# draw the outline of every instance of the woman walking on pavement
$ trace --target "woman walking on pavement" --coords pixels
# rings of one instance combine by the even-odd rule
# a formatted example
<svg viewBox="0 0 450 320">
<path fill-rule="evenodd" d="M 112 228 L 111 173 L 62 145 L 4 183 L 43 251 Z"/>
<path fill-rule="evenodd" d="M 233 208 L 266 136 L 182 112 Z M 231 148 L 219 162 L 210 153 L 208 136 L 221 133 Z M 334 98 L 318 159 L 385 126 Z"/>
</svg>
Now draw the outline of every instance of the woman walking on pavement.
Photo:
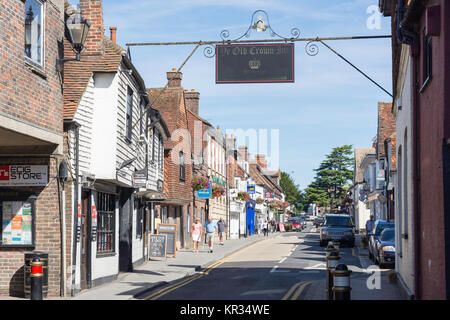
<svg viewBox="0 0 450 320">
<path fill-rule="evenodd" d="M 200 223 L 198 218 L 196 218 L 194 224 L 192 224 L 191 231 L 191 233 L 193 241 L 193 253 L 198 252 L 201 239 L 202 231 L 202 224 Z"/>
<path fill-rule="evenodd" d="M 265 220 L 262 225 L 263 230 L 264 232 L 264 236 L 268 236 L 268 224 L 267 220 Z"/>
</svg>

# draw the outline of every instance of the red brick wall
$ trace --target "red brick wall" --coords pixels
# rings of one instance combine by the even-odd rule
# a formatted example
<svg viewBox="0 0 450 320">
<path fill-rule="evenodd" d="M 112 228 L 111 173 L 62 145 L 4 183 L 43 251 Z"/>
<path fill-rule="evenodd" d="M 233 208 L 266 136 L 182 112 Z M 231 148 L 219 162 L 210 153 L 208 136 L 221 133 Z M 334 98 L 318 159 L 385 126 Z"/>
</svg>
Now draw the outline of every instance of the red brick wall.
<svg viewBox="0 0 450 320">
<path fill-rule="evenodd" d="M 13 187 L 14 190 L 29 191 L 35 192 L 37 196 L 35 218 L 35 250 L 49 253 L 49 295 L 55 296 L 59 295 L 60 283 L 60 220 L 58 202 L 58 189 L 56 177 L 57 171 L 56 160 L 52 158 L 0 158 L 0 165 L 17 164 L 49 165 L 49 183 L 45 188 L 33 187 Z M 7 248 L 0 248 L 0 295 L 24 296 L 24 275 L 23 271 L 24 259 L 24 253 L 31 251 L 29 249 Z"/>
<path fill-rule="evenodd" d="M 44 6 L 45 25 L 44 68 L 36 73 L 32 67 L 25 63 L 24 52 L 24 32 L 25 4 L 20 0 L 0 0 L 0 112 L 9 116 L 58 133 L 62 133 L 62 107 L 63 101 L 62 96 L 60 76 L 55 70 L 55 66 L 58 55 L 58 42 L 62 39 L 64 32 L 64 25 L 60 18 L 60 13 L 53 6 L 48 3 Z"/>
<path fill-rule="evenodd" d="M 80 8 L 83 18 L 87 20 L 90 25 L 89 33 L 88 34 L 85 45 L 85 50 L 83 51 L 83 55 L 100 55 L 104 53 L 103 38 L 104 34 L 103 15 L 102 4 L 102 0 L 80 0 Z"/>
<path fill-rule="evenodd" d="M 445 55 L 450 53 L 449 51 L 445 51 L 444 36 L 445 22 L 448 28 L 448 16 L 442 15 L 441 36 L 432 38 L 432 68 L 433 72 L 432 79 L 418 96 L 419 102 L 419 110 L 420 170 L 419 174 L 420 182 L 419 188 L 420 200 L 420 219 L 419 223 L 420 253 L 419 287 L 421 292 L 421 299 L 445 299 L 445 253 L 443 179 L 442 160 L 442 145 L 444 137 L 445 115 L 446 106 L 444 102 L 444 69 Z M 423 82 L 422 66 L 423 62 L 421 49 L 419 59 L 419 89 Z M 420 31 L 420 44 L 422 44 L 422 31 L 425 25 L 425 14 L 420 21 L 418 31 Z"/>
</svg>

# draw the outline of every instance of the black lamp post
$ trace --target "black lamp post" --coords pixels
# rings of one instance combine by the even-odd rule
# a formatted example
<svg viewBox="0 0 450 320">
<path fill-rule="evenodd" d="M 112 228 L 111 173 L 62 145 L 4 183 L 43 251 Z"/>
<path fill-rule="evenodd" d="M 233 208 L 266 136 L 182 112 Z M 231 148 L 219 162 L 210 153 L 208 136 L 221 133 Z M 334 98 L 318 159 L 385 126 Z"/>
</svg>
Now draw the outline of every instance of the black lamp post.
<svg viewBox="0 0 450 320">
<path fill-rule="evenodd" d="M 79 10 L 77 12 L 66 20 L 66 25 L 69 37 L 69 40 L 76 54 L 76 58 L 62 59 L 57 59 L 57 71 L 60 71 L 60 64 L 69 61 L 80 61 L 81 55 L 81 51 L 83 50 L 84 46 L 90 26 L 85 18 L 83 19 Z"/>
</svg>

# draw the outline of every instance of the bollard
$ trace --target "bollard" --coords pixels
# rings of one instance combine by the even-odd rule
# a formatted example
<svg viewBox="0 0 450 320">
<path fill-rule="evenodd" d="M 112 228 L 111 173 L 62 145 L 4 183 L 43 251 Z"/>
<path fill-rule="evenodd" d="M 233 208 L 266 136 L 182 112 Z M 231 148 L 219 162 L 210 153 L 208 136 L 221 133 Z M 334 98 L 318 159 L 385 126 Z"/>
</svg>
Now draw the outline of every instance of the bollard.
<svg viewBox="0 0 450 320">
<path fill-rule="evenodd" d="M 333 270 L 338 264 L 340 257 L 336 251 L 331 251 L 328 257 L 326 257 L 327 265 L 326 269 L 327 293 L 328 300 L 333 300 L 333 293 L 332 289 L 333 285 L 333 277 L 332 272 Z"/>
<path fill-rule="evenodd" d="M 333 242 L 330 241 L 328 244 L 328 245 L 325 250 L 326 252 L 326 257 L 328 257 L 331 252 L 334 251 L 338 253 L 339 255 L 339 250 L 334 247 Z"/>
<path fill-rule="evenodd" d="M 350 283 L 350 275 L 352 271 L 347 269 L 349 268 L 344 264 L 338 264 L 332 272 L 334 279 L 333 286 L 332 290 L 334 294 L 334 300 L 351 300 L 351 296 L 350 294 L 351 290 Z"/>
<path fill-rule="evenodd" d="M 30 265 L 31 265 L 31 272 L 30 276 L 31 284 L 31 289 L 30 300 L 42 300 L 43 298 L 42 291 L 43 267 L 43 262 L 40 261 L 40 258 L 35 257 L 32 261 Z"/>
</svg>

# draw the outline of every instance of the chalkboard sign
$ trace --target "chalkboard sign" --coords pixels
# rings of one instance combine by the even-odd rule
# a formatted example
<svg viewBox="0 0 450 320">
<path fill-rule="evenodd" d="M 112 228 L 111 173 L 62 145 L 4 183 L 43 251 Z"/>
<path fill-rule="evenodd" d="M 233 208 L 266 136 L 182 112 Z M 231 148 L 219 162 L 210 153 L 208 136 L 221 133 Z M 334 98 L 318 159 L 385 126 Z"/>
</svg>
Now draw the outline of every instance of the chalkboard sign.
<svg viewBox="0 0 450 320">
<path fill-rule="evenodd" d="M 166 257 L 167 237 L 167 235 L 163 234 L 158 234 L 156 235 L 150 235 L 150 239 L 149 256 L 152 257 Z"/>
<path fill-rule="evenodd" d="M 176 224 L 159 224 L 158 227 L 157 234 L 162 234 L 167 236 L 166 256 L 167 255 L 171 255 L 175 257 L 176 257 L 176 230 L 177 232 Z"/>
</svg>

